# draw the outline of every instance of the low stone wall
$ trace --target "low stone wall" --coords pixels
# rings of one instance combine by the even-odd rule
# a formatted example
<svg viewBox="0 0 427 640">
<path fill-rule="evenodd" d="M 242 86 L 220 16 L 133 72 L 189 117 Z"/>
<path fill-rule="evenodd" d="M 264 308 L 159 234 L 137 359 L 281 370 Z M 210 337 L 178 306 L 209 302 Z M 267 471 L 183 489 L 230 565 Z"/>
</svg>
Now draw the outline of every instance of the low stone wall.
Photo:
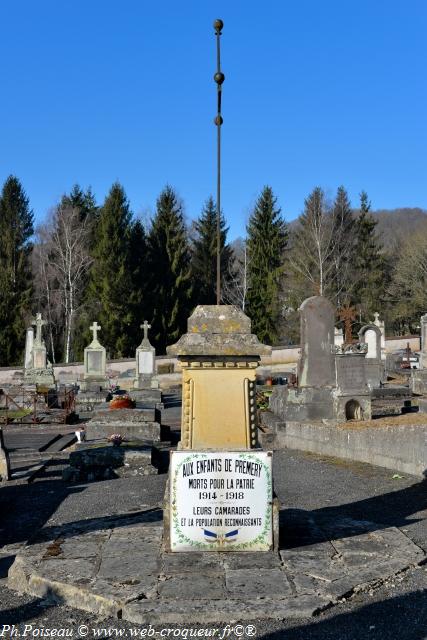
<svg viewBox="0 0 427 640">
<path fill-rule="evenodd" d="M 397 471 L 421 477 L 425 477 L 427 469 L 427 417 L 426 424 L 385 425 L 370 427 L 355 425 L 341 426 L 321 424 L 304 424 L 296 422 L 283 423 L 271 413 L 267 412 L 262 421 L 269 426 L 272 432 L 269 445 L 276 449 L 287 448 L 300 450 L 384 467 Z"/>
<path fill-rule="evenodd" d="M 298 360 L 300 352 L 299 345 L 281 346 L 273 347 L 270 355 L 261 357 L 260 367 L 266 367 L 271 366 L 274 368 L 280 365 L 295 365 Z M 54 370 L 55 378 L 62 382 L 72 382 L 78 380 L 83 371 L 83 363 L 79 362 L 66 364 L 62 363 L 54 365 Z M 406 348 L 408 341 L 412 351 L 416 351 L 420 350 L 420 336 L 404 336 L 402 337 L 396 337 L 386 338 L 386 352 L 391 353 L 397 350 Z M 117 377 L 127 371 L 135 370 L 135 358 L 126 358 L 128 359 L 110 360 L 107 361 L 107 373 L 113 378 Z M 16 367 L 0 367 L 0 384 L 10 384 L 22 374 L 22 368 Z M 173 364 L 175 372 L 180 372 L 181 368 L 176 357 L 165 356 L 156 356 L 156 365 L 162 365 Z"/>
</svg>

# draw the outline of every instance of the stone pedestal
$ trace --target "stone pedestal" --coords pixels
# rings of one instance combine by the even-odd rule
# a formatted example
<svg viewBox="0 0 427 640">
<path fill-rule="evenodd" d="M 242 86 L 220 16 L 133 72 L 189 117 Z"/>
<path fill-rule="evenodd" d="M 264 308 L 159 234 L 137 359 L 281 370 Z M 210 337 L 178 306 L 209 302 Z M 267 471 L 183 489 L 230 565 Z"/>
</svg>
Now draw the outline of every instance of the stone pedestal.
<svg viewBox="0 0 427 640">
<path fill-rule="evenodd" d="M 255 335 L 251 333 L 250 319 L 235 307 L 226 305 L 210 306 L 198 306 L 188 321 L 188 332 L 174 345 L 166 350 L 169 354 L 178 356 L 182 367 L 182 401 L 181 449 L 249 449 L 257 446 L 256 404 L 256 370 L 261 354 L 270 354 L 271 348 L 260 343 Z"/>
<path fill-rule="evenodd" d="M 168 551 L 269 551 L 278 545 L 278 504 L 273 499 L 271 472 L 271 452 L 260 452 L 257 435 L 256 410 L 256 367 L 262 354 L 269 355 L 272 348 L 261 344 L 251 330 L 250 319 L 234 306 L 198 306 L 188 321 L 188 332 L 174 345 L 168 348 L 169 354 L 178 356 L 181 363 L 183 395 L 180 450 L 172 455 L 170 475 L 165 495 L 164 512 L 164 548 Z"/>
<path fill-rule="evenodd" d="M 342 352 L 336 354 L 337 387 L 334 393 L 335 401 L 335 419 L 343 423 L 347 420 L 371 420 L 371 394 L 366 378 L 366 371 L 365 348 L 358 351 L 356 346 L 353 351 Z"/>
<path fill-rule="evenodd" d="M 420 369 L 418 370 L 412 370 L 411 375 L 410 386 L 413 393 L 417 395 L 423 395 L 427 394 L 427 369 Z"/>
</svg>

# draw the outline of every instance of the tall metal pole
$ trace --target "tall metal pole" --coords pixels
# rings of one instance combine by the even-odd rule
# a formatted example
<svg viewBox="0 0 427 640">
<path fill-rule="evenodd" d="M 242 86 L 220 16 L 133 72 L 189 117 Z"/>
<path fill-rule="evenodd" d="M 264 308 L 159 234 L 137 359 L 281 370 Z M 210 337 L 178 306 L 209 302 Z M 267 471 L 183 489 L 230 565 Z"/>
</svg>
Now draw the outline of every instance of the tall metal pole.
<svg viewBox="0 0 427 640">
<path fill-rule="evenodd" d="M 221 71 L 220 60 L 220 38 L 223 26 L 223 21 L 217 18 L 213 25 L 216 33 L 217 55 L 217 70 L 214 76 L 214 80 L 217 85 L 217 114 L 214 121 L 217 128 L 217 196 L 216 200 L 217 208 L 217 275 L 216 288 L 217 306 L 221 301 L 221 212 L 221 205 L 220 201 L 221 193 L 221 127 L 223 120 L 221 113 L 221 107 L 222 87 L 225 77 Z"/>
</svg>

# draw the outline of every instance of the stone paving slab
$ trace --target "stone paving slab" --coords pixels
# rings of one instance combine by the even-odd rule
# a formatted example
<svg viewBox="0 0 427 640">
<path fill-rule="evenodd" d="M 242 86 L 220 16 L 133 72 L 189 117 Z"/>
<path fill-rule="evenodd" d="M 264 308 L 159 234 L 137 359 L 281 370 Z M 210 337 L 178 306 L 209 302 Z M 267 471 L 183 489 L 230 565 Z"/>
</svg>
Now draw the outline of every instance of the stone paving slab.
<svg viewBox="0 0 427 640">
<path fill-rule="evenodd" d="M 298 618 L 314 615 L 357 591 L 378 586 L 388 578 L 425 561 L 425 554 L 400 529 L 342 517 L 334 518 L 296 511 L 289 513 L 287 548 L 282 548 L 279 553 L 163 553 L 162 548 L 162 526 L 158 519 L 160 511 L 148 510 L 142 522 L 141 515 L 112 518 L 107 529 L 102 519 L 91 523 L 92 531 L 88 532 L 84 522 L 42 529 L 32 542 L 21 548 L 9 572 L 8 586 L 20 592 L 60 600 L 66 604 L 104 616 L 116 616 L 135 623 L 180 623 L 240 620 Z"/>
</svg>

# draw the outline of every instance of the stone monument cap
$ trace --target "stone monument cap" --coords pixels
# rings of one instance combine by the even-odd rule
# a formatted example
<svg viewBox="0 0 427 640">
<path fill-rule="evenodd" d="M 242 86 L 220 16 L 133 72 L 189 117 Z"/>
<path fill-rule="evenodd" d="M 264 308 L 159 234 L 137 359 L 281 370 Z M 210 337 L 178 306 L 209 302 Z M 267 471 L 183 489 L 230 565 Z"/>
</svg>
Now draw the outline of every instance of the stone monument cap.
<svg viewBox="0 0 427 640">
<path fill-rule="evenodd" d="M 198 305 L 188 320 L 188 331 L 173 345 L 167 347 L 167 353 L 171 355 L 186 356 L 192 355 L 197 356 L 251 356 L 270 355 L 271 347 L 260 342 L 255 334 L 251 334 L 251 321 L 240 309 L 232 305 Z"/>
</svg>

